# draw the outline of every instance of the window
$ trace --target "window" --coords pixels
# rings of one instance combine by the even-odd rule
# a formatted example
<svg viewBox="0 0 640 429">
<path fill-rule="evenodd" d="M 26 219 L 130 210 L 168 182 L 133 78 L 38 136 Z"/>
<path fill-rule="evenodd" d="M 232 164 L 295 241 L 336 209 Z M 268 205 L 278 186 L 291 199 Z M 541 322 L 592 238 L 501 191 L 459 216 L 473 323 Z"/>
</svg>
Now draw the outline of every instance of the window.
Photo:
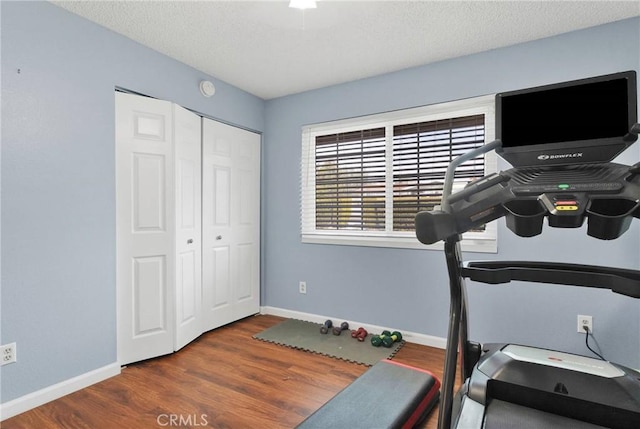
<svg viewBox="0 0 640 429">
<path fill-rule="evenodd" d="M 327 123 L 304 126 L 302 134 L 302 173 L 301 224 L 303 242 L 315 243 L 417 248 L 442 248 L 441 242 L 430 247 L 416 241 L 414 229 L 414 217 L 418 211 L 429 210 L 440 204 L 445 173 L 451 159 L 493 140 L 494 130 L 494 97 L 487 96 L 477 98 Z M 462 164 L 456 172 L 453 190 L 496 170 L 495 154 L 491 153 Z M 495 225 L 490 224 L 463 235 L 462 250 L 493 252 L 497 250 Z"/>
</svg>

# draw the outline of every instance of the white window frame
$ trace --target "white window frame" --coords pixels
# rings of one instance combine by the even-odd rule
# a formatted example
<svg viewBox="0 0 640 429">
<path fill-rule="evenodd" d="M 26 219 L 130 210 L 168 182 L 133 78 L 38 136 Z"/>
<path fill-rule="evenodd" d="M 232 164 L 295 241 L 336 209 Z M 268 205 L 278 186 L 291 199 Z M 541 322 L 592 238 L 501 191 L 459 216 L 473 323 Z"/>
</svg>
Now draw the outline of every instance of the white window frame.
<svg viewBox="0 0 640 429">
<path fill-rule="evenodd" d="M 420 243 L 413 232 L 400 232 L 392 230 L 392 222 L 393 210 L 386 210 L 386 231 L 328 231 L 315 229 L 315 140 L 317 136 L 382 127 L 386 127 L 386 208 L 392 207 L 393 193 L 393 127 L 398 125 L 483 114 L 485 119 L 485 144 L 492 142 L 495 138 L 495 95 L 478 97 L 354 118 L 308 125 L 302 127 L 301 178 L 301 239 L 303 243 L 419 249 L 443 250 L 443 241 L 428 246 Z M 497 222 L 489 222 L 483 232 L 466 232 L 461 242 L 462 251 L 493 253 L 497 253 Z M 497 155 L 493 151 L 485 155 L 485 176 L 497 171 Z"/>
</svg>

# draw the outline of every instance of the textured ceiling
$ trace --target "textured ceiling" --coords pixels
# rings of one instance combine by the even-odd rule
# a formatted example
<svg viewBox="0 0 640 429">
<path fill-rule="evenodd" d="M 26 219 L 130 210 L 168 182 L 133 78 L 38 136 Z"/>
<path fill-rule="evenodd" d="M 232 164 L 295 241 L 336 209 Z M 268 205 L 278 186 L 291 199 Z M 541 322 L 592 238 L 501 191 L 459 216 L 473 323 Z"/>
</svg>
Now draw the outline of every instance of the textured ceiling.
<svg viewBox="0 0 640 429">
<path fill-rule="evenodd" d="M 53 3 L 226 82 L 264 99 L 268 99 L 514 44 L 640 15 L 640 0 L 628 1 L 342 1 L 318 0 L 317 8 L 304 11 L 288 8 L 288 1 L 57 1 Z"/>
</svg>

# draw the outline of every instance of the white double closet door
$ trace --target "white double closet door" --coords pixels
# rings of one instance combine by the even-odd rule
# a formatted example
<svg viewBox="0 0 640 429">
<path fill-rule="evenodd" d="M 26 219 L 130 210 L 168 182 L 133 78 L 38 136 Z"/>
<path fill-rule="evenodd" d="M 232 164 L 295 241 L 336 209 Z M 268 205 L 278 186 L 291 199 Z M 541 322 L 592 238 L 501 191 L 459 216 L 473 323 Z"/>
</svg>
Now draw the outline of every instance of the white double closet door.
<svg viewBox="0 0 640 429">
<path fill-rule="evenodd" d="M 204 332 L 259 312 L 260 135 L 204 118 L 170 102 L 130 94 L 116 93 L 116 190 L 118 359 L 121 365 L 162 355 L 178 350 Z"/>
</svg>

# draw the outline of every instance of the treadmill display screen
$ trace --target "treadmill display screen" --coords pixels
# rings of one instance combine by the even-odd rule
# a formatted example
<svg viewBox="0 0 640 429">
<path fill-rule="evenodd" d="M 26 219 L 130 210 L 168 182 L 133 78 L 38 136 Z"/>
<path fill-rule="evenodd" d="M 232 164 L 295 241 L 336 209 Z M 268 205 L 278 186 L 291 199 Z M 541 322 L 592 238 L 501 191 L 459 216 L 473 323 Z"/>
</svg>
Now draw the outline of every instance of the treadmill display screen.
<svg viewBox="0 0 640 429">
<path fill-rule="evenodd" d="M 637 95 L 635 70 L 616 74 L 497 94 L 496 99 L 496 137 L 502 141 L 502 148 L 497 152 L 515 166 L 572 164 L 610 161 L 635 140 L 629 133 L 630 129 L 637 121 Z"/>
</svg>

